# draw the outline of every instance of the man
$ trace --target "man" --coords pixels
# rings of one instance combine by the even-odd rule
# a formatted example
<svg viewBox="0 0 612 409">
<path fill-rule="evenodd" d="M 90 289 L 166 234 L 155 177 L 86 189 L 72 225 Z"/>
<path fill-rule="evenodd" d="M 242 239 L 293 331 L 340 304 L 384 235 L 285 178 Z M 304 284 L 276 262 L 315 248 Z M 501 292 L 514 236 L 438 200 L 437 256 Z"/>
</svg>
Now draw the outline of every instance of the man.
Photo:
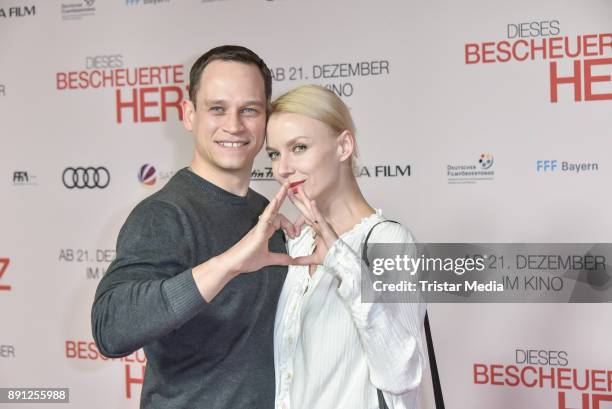
<svg viewBox="0 0 612 409">
<path fill-rule="evenodd" d="M 190 72 L 190 100 L 183 102 L 183 125 L 195 136 L 195 149 L 190 167 L 179 171 L 161 190 L 141 202 L 132 212 L 122 228 L 117 241 L 117 257 L 98 286 L 92 311 L 92 328 L 95 341 L 102 354 L 111 357 L 125 356 L 142 347 L 148 357 L 141 399 L 141 408 L 204 408 L 209 409 L 272 408 L 274 403 L 273 328 L 277 301 L 285 278 L 286 266 L 292 259 L 286 254 L 281 227 L 293 238 L 296 228 L 277 212 L 288 190 L 285 184 L 267 207 L 267 199 L 248 188 L 254 157 L 263 145 L 268 105 L 271 95 L 271 75 L 265 63 L 249 49 L 236 46 L 221 46 L 208 51 L 195 62 Z"/>
</svg>

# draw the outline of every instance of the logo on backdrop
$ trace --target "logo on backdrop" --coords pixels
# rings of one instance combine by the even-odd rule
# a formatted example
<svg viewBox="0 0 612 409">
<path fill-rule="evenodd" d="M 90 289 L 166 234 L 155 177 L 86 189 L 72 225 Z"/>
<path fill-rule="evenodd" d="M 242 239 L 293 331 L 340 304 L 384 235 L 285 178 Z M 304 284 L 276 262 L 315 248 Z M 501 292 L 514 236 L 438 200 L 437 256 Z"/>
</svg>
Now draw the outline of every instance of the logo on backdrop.
<svg viewBox="0 0 612 409">
<path fill-rule="evenodd" d="M 97 361 L 97 360 L 122 363 L 121 374 L 125 380 L 125 393 L 126 399 L 131 399 L 134 395 L 137 399 L 140 395 L 140 391 L 133 392 L 133 386 L 143 384 L 146 362 L 146 358 L 142 348 L 125 357 L 117 358 L 109 358 L 105 357 L 101 354 L 93 341 L 65 340 L 65 355 L 66 359 L 73 359 L 87 361 Z"/>
<path fill-rule="evenodd" d="M 6 95 L 6 89 L 4 84 L 0 84 L 0 97 L 5 97 Z"/>
<path fill-rule="evenodd" d="M 389 178 L 392 177 L 411 177 L 411 165 L 405 165 L 407 164 L 399 165 L 390 165 L 386 164 L 384 165 L 380 165 L 358 166 L 356 174 L 357 177 Z"/>
<path fill-rule="evenodd" d="M 272 167 L 264 167 L 262 168 L 254 168 L 251 173 L 251 180 L 254 181 L 274 181 Z"/>
<path fill-rule="evenodd" d="M 0 18 L 14 18 L 34 16 L 36 14 L 35 5 L 29 6 L 22 6 L 8 7 L 0 8 Z"/>
<path fill-rule="evenodd" d="M 0 358 L 15 358 L 15 349 L 14 345 L 12 345 L 0 344 Z"/>
<path fill-rule="evenodd" d="M 550 390 L 551 403 L 545 406 L 537 405 L 543 409 L 568 409 L 572 408 L 591 409 L 597 409 L 609 406 L 601 402 L 612 402 L 612 370 L 603 368 L 589 369 L 571 367 L 568 352 L 561 350 L 533 349 L 516 349 L 514 353 L 514 362 L 510 364 L 494 363 L 474 363 L 472 369 L 472 377 L 474 385 L 488 385 L 489 388 L 494 387 L 507 389 L 520 388 L 522 394 L 527 397 L 530 389 L 539 391 Z"/>
<path fill-rule="evenodd" d="M 93 69 L 116 68 L 123 67 L 123 54 L 112 54 L 110 55 L 103 55 L 87 56 L 85 59 L 85 65 L 87 69 Z"/>
<path fill-rule="evenodd" d="M 492 167 L 494 162 L 494 159 L 492 155 L 484 153 L 480 155 L 480 157 L 478 161 L 481 168 L 482 169 L 488 169 Z"/>
<path fill-rule="evenodd" d="M 596 162 L 578 162 L 560 161 L 553 159 L 548 159 L 546 160 L 536 160 L 536 171 L 539 173 L 553 173 L 576 174 L 590 173 L 599 171 L 599 164 Z"/>
<path fill-rule="evenodd" d="M 80 2 L 64 3 L 61 4 L 61 15 L 63 20 L 80 20 L 85 17 L 94 16 L 96 11 L 95 4 L 95 0 L 84 0 L 84 2 Z"/>
<path fill-rule="evenodd" d="M 37 179 L 36 175 L 35 175 L 30 172 L 23 170 L 18 170 L 13 172 L 12 178 L 13 182 L 13 185 L 18 186 L 34 186 L 38 184 L 36 180 Z"/>
<path fill-rule="evenodd" d="M 147 164 L 142 165 L 138 174 L 138 178 L 141 183 L 148 186 L 151 186 L 155 184 L 157 175 L 156 174 L 156 170 L 154 166 Z"/>
<path fill-rule="evenodd" d="M 139 168 L 138 173 L 138 179 L 140 183 L 146 186 L 154 186 L 159 179 L 159 182 L 167 182 L 177 172 L 173 171 L 158 171 L 154 165 L 148 164 L 144 164 Z"/>
<path fill-rule="evenodd" d="M 359 177 L 385 178 L 396 177 L 411 177 L 411 165 L 371 165 L 369 166 L 358 166 L 355 175 Z M 251 181 L 275 181 L 273 174 L 272 167 L 262 167 L 260 168 L 254 168 L 251 173 Z"/>
<path fill-rule="evenodd" d="M 4 279 L 3 279 L 6 272 L 7 272 L 9 264 L 10 264 L 10 259 L 8 258 L 0 258 L 0 291 L 11 291 L 11 285 L 6 284 L 6 280 Z"/>
<path fill-rule="evenodd" d="M 113 89 L 107 95 L 112 95 L 115 105 L 114 120 L 119 124 L 126 122 L 138 123 L 145 122 L 164 122 L 174 119 L 182 120 L 182 111 L 181 104 L 182 100 L 188 98 L 188 85 L 185 78 L 184 66 L 179 64 L 169 65 L 126 67 L 124 55 L 118 54 L 98 55 L 85 57 L 85 63 L 83 68 L 76 70 L 56 73 L 56 88 L 58 92 L 79 91 L 91 92 L 100 89 Z"/>
<path fill-rule="evenodd" d="M 62 174 L 62 181 L 65 187 L 69 189 L 77 188 L 78 189 L 92 189 L 97 188 L 104 189 L 110 184 L 110 172 L 104 167 L 67 167 Z"/>
<path fill-rule="evenodd" d="M 494 164 L 494 156 L 490 153 L 481 153 L 478 157 L 478 159 L 472 162 L 447 164 L 447 175 L 449 184 L 472 184 L 481 182 L 494 180 L 495 175 Z"/>
<path fill-rule="evenodd" d="M 125 5 L 128 6 L 150 5 L 156 5 L 162 3 L 167 3 L 171 0 L 125 0 Z"/>
<path fill-rule="evenodd" d="M 504 33 L 506 40 L 466 43 L 464 47 L 465 65 L 486 64 L 495 64 L 513 62 L 518 63 L 528 61 L 549 61 L 549 97 L 551 103 L 557 103 L 559 99 L 559 90 L 573 94 L 574 102 L 612 100 L 612 33 L 565 35 L 561 34 L 561 25 L 557 19 L 538 21 L 531 21 L 507 24 Z"/>
</svg>

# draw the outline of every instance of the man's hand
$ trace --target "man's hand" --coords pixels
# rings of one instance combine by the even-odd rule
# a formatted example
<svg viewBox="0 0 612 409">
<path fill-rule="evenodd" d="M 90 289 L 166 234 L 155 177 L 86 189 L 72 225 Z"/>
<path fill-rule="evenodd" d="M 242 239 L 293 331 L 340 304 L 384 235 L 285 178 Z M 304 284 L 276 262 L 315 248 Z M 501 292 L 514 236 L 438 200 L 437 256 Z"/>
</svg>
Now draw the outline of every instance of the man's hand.
<svg viewBox="0 0 612 409">
<path fill-rule="evenodd" d="M 294 260 L 285 253 L 271 253 L 268 248 L 268 242 L 276 230 L 282 228 L 290 238 L 294 238 L 299 232 L 293 224 L 284 216 L 278 212 L 287 194 L 288 184 L 284 184 L 278 193 L 261 214 L 258 223 L 237 243 L 225 252 L 193 268 L 192 273 L 200 294 L 207 302 L 211 302 L 229 281 L 240 274 L 256 271 L 268 265 L 284 265 L 295 264 Z"/>
<path fill-rule="evenodd" d="M 285 265 L 294 264 L 293 259 L 286 254 L 270 252 L 268 248 L 268 242 L 276 230 L 282 228 L 290 238 L 294 238 L 298 232 L 295 226 L 283 215 L 278 212 L 287 195 L 288 185 L 289 184 L 285 183 L 260 216 L 259 221 L 238 243 L 230 248 L 223 256 L 227 261 L 231 263 L 230 273 L 234 275 L 255 271 L 269 265 Z"/>
</svg>

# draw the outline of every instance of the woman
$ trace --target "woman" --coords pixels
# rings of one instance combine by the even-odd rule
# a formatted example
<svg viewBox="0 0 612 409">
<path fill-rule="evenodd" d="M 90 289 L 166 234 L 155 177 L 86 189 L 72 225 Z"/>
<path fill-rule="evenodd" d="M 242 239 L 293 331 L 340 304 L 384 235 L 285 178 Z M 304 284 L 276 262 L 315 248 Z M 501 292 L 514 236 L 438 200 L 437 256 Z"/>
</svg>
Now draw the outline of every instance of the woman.
<svg viewBox="0 0 612 409">
<path fill-rule="evenodd" d="M 418 303 L 361 303 L 361 246 L 370 231 L 369 243 L 412 243 L 413 239 L 408 231 L 399 224 L 385 221 L 381 211 L 373 209 L 364 198 L 358 186 L 354 171 L 356 148 L 354 126 L 347 107 L 336 95 L 322 87 L 310 85 L 295 89 L 274 100 L 267 130 L 267 150 L 271 160 L 275 179 L 282 183 L 289 183 L 289 197 L 302 214 L 296 225 L 302 232 L 288 243 L 288 251 L 298 265 L 290 266 L 278 305 L 275 326 L 276 408 L 281 409 L 372 409 L 387 406 L 392 409 L 416 408 L 417 391 L 425 363 L 420 333 L 425 307 Z"/>
</svg>

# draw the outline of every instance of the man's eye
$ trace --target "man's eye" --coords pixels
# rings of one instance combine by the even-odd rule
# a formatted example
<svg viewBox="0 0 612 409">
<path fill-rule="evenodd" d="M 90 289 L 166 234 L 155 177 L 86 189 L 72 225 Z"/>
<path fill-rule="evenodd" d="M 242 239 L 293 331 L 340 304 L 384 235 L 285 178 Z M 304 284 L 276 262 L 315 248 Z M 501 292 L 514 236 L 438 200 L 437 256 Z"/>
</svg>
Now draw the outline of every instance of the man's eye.
<svg viewBox="0 0 612 409">
<path fill-rule="evenodd" d="M 298 144 L 293 147 L 293 152 L 301 152 L 306 150 L 307 148 L 307 146 L 303 144 Z"/>
<path fill-rule="evenodd" d="M 209 108 L 209 111 L 216 113 L 220 113 L 224 112 L 224 108 L 220 106 L 213 106 Z"/>
<path fill-rule="evenodd" d="M 249 107 L 245 108 L 243 108 L 242 111 L 244 113 L 250 114 L 254 114 L 258 112 L 257 109 Z"/>
<path fill-rule="evenodd" d="M 278 152 L 268 151 L 268 155 L 271 160 L 273 160 L 277 158 L 278 156 Z"/>
</svg>

